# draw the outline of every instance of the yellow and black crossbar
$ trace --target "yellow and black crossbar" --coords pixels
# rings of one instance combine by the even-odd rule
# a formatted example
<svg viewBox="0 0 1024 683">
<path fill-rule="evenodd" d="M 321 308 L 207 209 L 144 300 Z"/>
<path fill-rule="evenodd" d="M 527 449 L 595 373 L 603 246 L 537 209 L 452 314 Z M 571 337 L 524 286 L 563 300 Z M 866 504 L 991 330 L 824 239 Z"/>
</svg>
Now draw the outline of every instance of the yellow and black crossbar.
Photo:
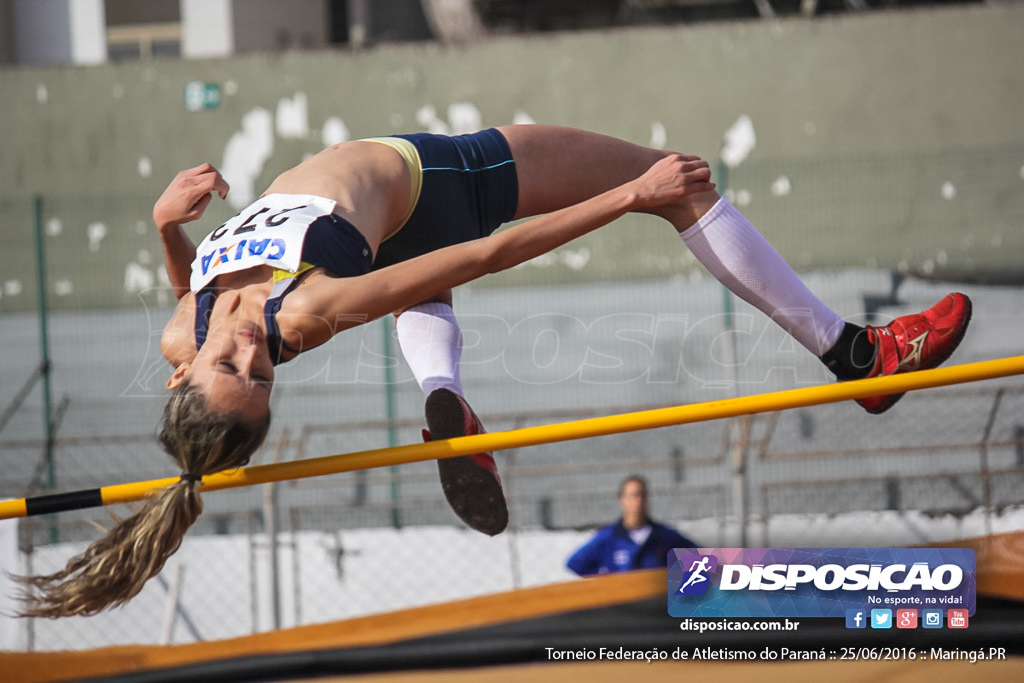
<svg viewBox="0 0 1024 683">
<path fill-rule="evenodd" d="M 648 410 L 455 438 L 444 440 L 241 468 L 204 477 L 200 488 L 204 492 L 388 466 L 586 438 L 796 408 L 1024 374 L 1024 355 L 881 377 L 801 388 L 687 405 Z M 152 491 L 177 483 L 178 477 L 165 478 L 0 502 L 0 519 L 22 517 L 143 500 Z"/>
</svg>

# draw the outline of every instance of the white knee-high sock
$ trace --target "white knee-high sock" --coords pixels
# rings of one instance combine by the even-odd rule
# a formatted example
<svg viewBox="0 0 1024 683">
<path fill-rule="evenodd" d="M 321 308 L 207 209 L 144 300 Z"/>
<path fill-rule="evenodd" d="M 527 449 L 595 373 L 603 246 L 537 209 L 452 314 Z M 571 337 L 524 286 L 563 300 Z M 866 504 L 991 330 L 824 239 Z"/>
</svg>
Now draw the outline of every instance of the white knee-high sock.
<svg viewBox="0 0 1024 683">
<path fill-rule="evenodd" d="M 428 395 L 436 389 L 446 388 L 462 396 L 459 369 L 463 338 L 452 308 L 444 303 L 432 302 L 418 305 L 406 310 L 399 315 L 396 326 L 399 343 L 406 360 L 424 394 Z"/>
<path fill-rule="evenodd" d="M 681 233 L 682 239 L 700 262 L 731 291 L 766 314 L 818 358 L 836 344 L 845 324 L 841 317 L 819 300 L 804 284 L 788 264 L 747 219 L 744 215 L 723 197 L 693 226 Z"/>
</svg>

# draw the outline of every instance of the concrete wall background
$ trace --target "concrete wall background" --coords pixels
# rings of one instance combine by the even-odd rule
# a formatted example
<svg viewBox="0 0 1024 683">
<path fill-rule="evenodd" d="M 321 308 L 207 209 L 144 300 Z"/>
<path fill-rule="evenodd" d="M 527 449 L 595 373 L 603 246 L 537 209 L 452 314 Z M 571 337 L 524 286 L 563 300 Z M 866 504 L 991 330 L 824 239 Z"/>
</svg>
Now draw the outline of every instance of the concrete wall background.
<svg viewBox="0 0 1024 683">
<path fill-rule="evenodd" d="M 983 234 L 950 269 L 976 277 L 988 267 L 1011 270 L 1024 252 L 1024 181 L 1020 170 L 1024 163 L 1024 5 L 917 11 L 885 12 L 811 20 L 759 21 L 496 40 L 460 49 L 428 44 L 386 46 L 362 53 L 314 52 L 199 61 L 167 61 L 82 68 L 17 69 L 1 71 L 0 238 L 6 257 L 0 292 L 0 311 L 31 310 L 35 304 L 31 247 L 32 196 L 43 196 L 51 299 L 56 308 L 139 306 L 139 291 L 160 284 L 159 241 L 149 222 L 149 207 L 177 170 L 209 160 L 231 174 L 235 200 L 261 191 L 274 175 L 327 144 L 344 139 L 425 129 L 457 132 L 520 120 L 571 125 L 718 159 L 726 132 L 744 115 L 752 122 L 757 144 L 728 178 L 731 183 L 752 167 L 769 183 L 779 174 L 772 164 L 817 160 L 841 171 L 855 158 L 859 177 L 874 176 L 894 158 L 934 161 L 935 156 L 969 151 L 982 159 L 966 180 L 988 190 L 967 218 L 998 226 L 998 235 Z M 890 223 L 861 218 L 846 224 L 842 215 L 787 242 L 786 224 L 815 224 L 805 202 L 798 217 L 785 217 L 768 235 L 800 268 L 907 265 L 907 253 L 885 258 Z M 570 256 L 555 263 L 551 280 L 659 277 L 694 265 L 683 259 L 659 267 L 657 257 L 675 237 L 662 230 L 645 231 L 640 245 L 633 231 L 647 219 L 634 218 L 588 245 L 582 274 Z M 901 237 L 903 253 L 917 244 L 941 242 L 962 246 L 959 220 L 941 228 L 910 223 Z M 879 218 L 902 208 L 900 195 L 882 200 L 851 176 L 841 189 Z M 218 86 L 222 100 L 215 110 L 186 111 L 184 90 L 191 80 Z M 221 203 L 193 230 L 196 237 L 237 209 Z M 760 226 L 762 214 L 781 216 L 779 209 L 752 203 L 743 206 Z M 823 247 L 800 254 L 805 234 L 820 235 Z M 988 176 L 987 154 L 999 159 L 999 188 Z M 521 275 L 495 277 L 496 284 L 518 284 Z M 830 250 L 832 236 L 857 235 Z"/>
</svg>

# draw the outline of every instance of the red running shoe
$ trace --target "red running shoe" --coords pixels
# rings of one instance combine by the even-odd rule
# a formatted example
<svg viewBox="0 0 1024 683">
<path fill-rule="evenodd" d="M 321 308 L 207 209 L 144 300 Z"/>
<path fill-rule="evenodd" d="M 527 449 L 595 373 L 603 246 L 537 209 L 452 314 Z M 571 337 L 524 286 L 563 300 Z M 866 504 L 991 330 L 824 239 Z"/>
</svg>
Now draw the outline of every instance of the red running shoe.
<svg viewBox="0 0 1024 683">
<path fill-rule="evenodd" d="M 867 377 L 876 377 L 937 367 L 950 357 L 962 339 L 971 318 L 972 304 L 968 297 L 959 293 L 951 293 L 923 313 L 900 316 L 884 327 L 867 326 L 869 337 L 876 346 L 876 354 L 874 366 Z M 856 399 L 858 403 L 871 414 L 881 414 L 894 405 L 904 393 Z"/>
<path fill-rule="evenodd" d="M 495 461 L 489 453 L 479 453 L 471 455 L 439 459 L 438 464 L 441 483 L 445 496 L 453 510 L 467 525 L 476 530 L 492 536 L 499 534 L 507 527 L 508 511 Z M 447 389 L 438 389 L 430 393 L 426 401 L 425 412 L 428 429 L 423 430 L 424 441 L 439 440 L 485 433 L 482 423 L 462 397 Z"/>
</svg>

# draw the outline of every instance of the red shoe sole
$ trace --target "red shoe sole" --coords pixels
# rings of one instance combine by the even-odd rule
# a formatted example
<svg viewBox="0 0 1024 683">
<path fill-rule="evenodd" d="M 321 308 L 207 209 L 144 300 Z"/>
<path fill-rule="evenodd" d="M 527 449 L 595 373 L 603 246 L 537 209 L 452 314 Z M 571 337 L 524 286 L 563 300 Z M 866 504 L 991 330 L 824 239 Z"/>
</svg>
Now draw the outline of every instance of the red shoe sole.
<svg viewBox="0 0 1024 683">
<path fill-rule="evenodd" d="M 499 478 L 489 467 L 478 464 L 474 458 L 485 456 L 493 467 L 493 458 L 481 454 L 438 459 L 438 466 L 442 489 L 449 504 L 458 517 L 473 529 L 492 536 L 504 531 L 508 523 L 508 510 Z M 463 436 L 475 431 L 475 423 L 470 425 L 466 422 L 474 417 L 465 413 L 462 402 L 456 394 L 442 388 L 431 393 L 427 399 L 425 410 L 431 440 L 441 440 Z"/>
</svg>

